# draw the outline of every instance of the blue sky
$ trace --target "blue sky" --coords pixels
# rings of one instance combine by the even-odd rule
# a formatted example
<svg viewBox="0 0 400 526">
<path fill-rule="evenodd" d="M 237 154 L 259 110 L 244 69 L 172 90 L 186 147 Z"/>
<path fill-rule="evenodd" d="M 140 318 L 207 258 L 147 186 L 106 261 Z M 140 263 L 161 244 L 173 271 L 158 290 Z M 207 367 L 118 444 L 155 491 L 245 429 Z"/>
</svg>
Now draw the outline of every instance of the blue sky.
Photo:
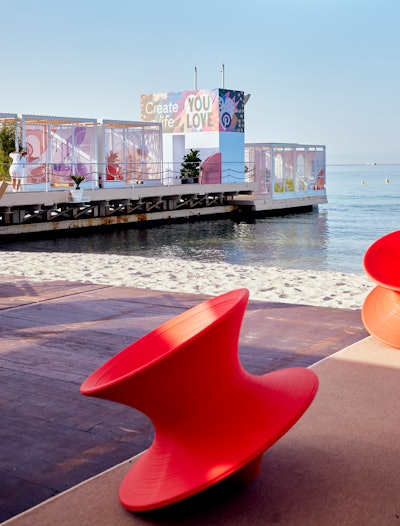
<svg viewBox="0 0 400 526">
<path fill-rule="evenodd" d="M 221 68 L 225 64 L 225 88 L 241 90 L 251 94 L 245 113 L 247 142 L 288 142 L 326 144 L 328 163 L 364 162 L 371 161 L 400 163 L 400 67 L 400 2 L 396 0 L 238 0 L 190 2 L 186 0 L 117 0 L 69 0 L 62 2 L 51 0 L 20 0 L 16 3 L 3 1 L 1 8 L 1 42 L 3 53 L 0 112 L 115 119 L 140 120 L 140 94 L 174 92 L 194 88 L 194 68 L 197 67 L 197 87 L 204 89 L 222 87 Z"/>
</svg>

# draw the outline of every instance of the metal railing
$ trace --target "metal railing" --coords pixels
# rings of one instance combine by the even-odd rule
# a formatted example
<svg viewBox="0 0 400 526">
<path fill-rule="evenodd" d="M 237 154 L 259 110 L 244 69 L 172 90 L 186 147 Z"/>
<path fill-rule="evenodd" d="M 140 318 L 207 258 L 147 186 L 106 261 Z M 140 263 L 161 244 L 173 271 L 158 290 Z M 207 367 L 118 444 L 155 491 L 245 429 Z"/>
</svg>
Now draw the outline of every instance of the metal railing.
<svg viewBox="0 0 400 526">
<path fill-rule="evenodd" d="M 74 183 L 70 176 L 83 176 L 84 180 L 81 184 L 82 188 L 91 189 L 114 187 L 132 187 L 138 184 L 157 186 L 173 185 L 182 183 L 180 169 L 181 163 L 164 163 L 154 162 L 132 163 L 116 163 L 112 164 L 102 163 L 43 163 L 27 162 L 21 181 L 21 191 L 50 191 L 62 188 L 74 187 Z M 219 169 L 220 177 L 214 184 L 254 182 L 254 167 L 249 168 L 242 163 L 223 163 Z M 0 179 L 11 182 L 9 174 L 10 163 L 2 163 L 0 167 Z M 198 183 L 204 183 L 202 167 L 200 163 Z"/>
<path fill-rule="evenodd" d="M 80 187 L 86 189 L 113 188 L 128 188 L 136 185 L 159 186 L 169 186 L 181 184 L 188 181 L 182 180 L 180 169 L 181 163 L 161 163 L 157 162 L 139 163 L 71 163 L 67 164 L 47 163 L 34 163 L 27 163 L 21 182 L 21 191 L 50 191 L 71 188 L 75 187 L 71 175 L 80 175 L 85 178 Z M 268 199 L 278 199 L 319 194 L 325 193 L 325 174 L 324 170 L 317 173 L 303 173 L 294 175 L 290 174 L 279 178 L 272 173 L 257 173 L 254 164 L 240 162 L 216 164 L 215 168 L 208 166 L 206 175 L 199 163 L 199 176 L 194 182 L 202 184 L 256 183 L 256 193 Z M 0 178 L 11 183 L 11 179 L 8 172 L 9 164 L 5 163 L 0 166 Z"/>
</svg>

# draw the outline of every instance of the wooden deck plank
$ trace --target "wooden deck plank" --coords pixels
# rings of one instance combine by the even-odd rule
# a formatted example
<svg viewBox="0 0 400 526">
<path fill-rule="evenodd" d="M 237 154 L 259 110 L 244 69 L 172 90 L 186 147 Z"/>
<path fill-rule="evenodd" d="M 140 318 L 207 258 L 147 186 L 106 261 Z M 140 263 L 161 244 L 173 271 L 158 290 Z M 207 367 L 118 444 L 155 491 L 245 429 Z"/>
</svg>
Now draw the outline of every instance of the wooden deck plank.
<svg viewBox="0 0 400 526">
<path fill-rule="evenodd" d="M 288 526 L 386 526 L 398 524 L 400 517 L 399 489 L 400 485 L 400 388 L 399 384 L 400 356 L 398 349 L 387 347 L 371 336 L 356 343 L 312 366 L 320 380 L 320 387 L 315 399 L 305 414 L 283 437 L 264 453 L 258 478 L 243 486 L 228 479 L 194 496 L 167 507 L 145 513 L 131 513 L 124 509 L 119 502 L 118 493 L 121 481 L 138 457 L 130 459 L 14 518 L 6 524 L 10 526 L 55 526 L 69 526 L 74 523 L 83 526 L 157 526 L 177 524 L 181 526 L 263 526 L 277 524 Z"/>
<path fill-rule="evenodd" d="M 205 299 L 205 295 L 181 294 L 133 288 L 63 282 L 30 282 L 15 277 L 0 280 L 0 332 L 2 336 L 0 361 L 0 522 L 138 453 L 150 445 L 153 434 L 152 425 L 144 415 L 121 405 L 82 396 L 79 391 L 80 384 L 94 369 L 129 344 L 164 322 Z M 307 366 L 367 336 L 360 317 L 360 312 L 335 309 L 250 301 L 242 327 L 240 343 L 240 356 L 244 367 L 255 375 L 275 369 L 296 365 Z"/>
</svg>

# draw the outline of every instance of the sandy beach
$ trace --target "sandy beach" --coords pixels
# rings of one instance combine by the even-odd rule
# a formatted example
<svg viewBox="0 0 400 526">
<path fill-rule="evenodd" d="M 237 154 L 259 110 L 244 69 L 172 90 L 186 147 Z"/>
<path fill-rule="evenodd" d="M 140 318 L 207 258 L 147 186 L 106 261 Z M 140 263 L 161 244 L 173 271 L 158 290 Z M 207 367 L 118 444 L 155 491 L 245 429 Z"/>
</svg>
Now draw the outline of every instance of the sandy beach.
<svg viewBox="0 0 400 526">
<path fill-rule="evenodd" d="M 10 275 L 23 277 L 32 281 L 63 280 L 152 289 L 164 291 L 216 295 L 240 287 L 249 288 L 251 300 L 258 300 L 350 309 L 360 309 L 367 295 L 375 285 L 363 274 L 348 274 L 337 272 L 316 272 L 304 270 L 242 266 L 222 263 L 202 263 L 204 262 L 160 258 L 155 260 L 143 257 L 102 254 L 60 253 L 8 251 L 2 251 L 0 274 L 4 276 Z"/>
</svg>

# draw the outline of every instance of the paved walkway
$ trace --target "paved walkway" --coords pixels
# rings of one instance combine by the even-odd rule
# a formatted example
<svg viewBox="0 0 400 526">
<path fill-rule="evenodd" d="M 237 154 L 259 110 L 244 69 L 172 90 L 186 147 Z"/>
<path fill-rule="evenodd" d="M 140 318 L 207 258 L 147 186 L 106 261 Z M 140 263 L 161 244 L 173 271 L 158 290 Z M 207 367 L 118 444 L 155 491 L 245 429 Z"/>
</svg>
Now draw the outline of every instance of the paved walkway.
<svg viewBox="0 0 400 526">
<path fill-rule="evenodd" d="M 0 522 L 5 520 L 86 479 L 133 456 L 150 445 L 152 438 L 152 426 L 145 416 L 121 405 L 82 396 L 79 391 L 80 384 L 97 367 L 130 343 L 179 313 L 197 304 L 208 296 L 171 293 L 142 289 L 63 282 L 35 283 L 18 278 L 0 277 L 0 329 L 2 337 L 0 360 Z M 244 318 L 240 343 L 240 356 L 244 367 L 254 375 L 290 366 L 308 366 L 367 336 L 359 312 L 288 304 L 250 301 Z"/>
</svg>

